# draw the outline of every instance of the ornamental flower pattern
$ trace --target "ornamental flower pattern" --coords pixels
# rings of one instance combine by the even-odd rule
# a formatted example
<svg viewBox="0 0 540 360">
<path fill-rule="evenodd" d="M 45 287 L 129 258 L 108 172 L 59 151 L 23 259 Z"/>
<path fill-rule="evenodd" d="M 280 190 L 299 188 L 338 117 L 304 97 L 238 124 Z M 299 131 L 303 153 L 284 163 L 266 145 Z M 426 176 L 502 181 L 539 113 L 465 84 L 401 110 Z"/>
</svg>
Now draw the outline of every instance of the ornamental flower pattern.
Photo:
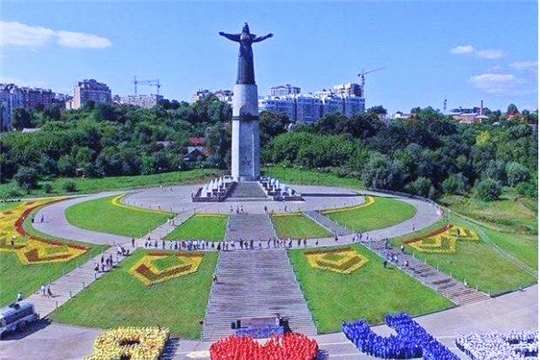
<svg viewBox="0 0 540 360">
<path fill-rule="evenodd" d="M 311 267 L 343 274 L 350 274 L 359 269 L 366 264 L 369 260 L 350 247 L 344 247 L 346 248 L 326 249 L 322 249 L 306 251 L 304 253 Z"/>
<path fill-rule="evenodd" d="M 84 246 L 72 244 L 56 240 L 51 240 L 30 236 L 24 228 L 24 221 L 35 209 L 41 206 L 63 200 L 64 199 L 55 199 L 53 200 L 36 200 L 23 202 L 12 209 L 4 212 L 0 212 L 0 228 L 2 229 L 0 235 L 0 251 L 7 252 L 15 252 L 20 262 L 25 265 L 32 264 L 69 261 L 87 252 L 88 248 Z"/>
<path fill-rule="evenodd" d="M 455 253 L 458 241 L 479 241 L 480 238 L 476 232 L 460 226 L 450 224 L 422 237 L 409 240 L 404 243 L 421 252 L 431 253 L 448 254 Z"/>
<path fill-rule="evenodd" d="M 138 279 L 146 285 L 151 286 L 177 277 L 186 275 L 197 272 L 204 256 L 203 252 L 166 252 L 160 251 L 158 252 L 149 252 L 145 255 L 134 265 L 129 269 L 129 273 Z"/>
<path fill-rule="evenodd" d="M 82 359 L 85 360 L 113 360 L 120 359 L 143 360 L 157 360 L 163 351 L 165 344 L 169 337 L 170 333 L 169 329 L 157 327 L 119 327 L 119 328 L 108 330 L 97 337 L 93 346 L 93 351 L 91 355 Z"/>
</svg>

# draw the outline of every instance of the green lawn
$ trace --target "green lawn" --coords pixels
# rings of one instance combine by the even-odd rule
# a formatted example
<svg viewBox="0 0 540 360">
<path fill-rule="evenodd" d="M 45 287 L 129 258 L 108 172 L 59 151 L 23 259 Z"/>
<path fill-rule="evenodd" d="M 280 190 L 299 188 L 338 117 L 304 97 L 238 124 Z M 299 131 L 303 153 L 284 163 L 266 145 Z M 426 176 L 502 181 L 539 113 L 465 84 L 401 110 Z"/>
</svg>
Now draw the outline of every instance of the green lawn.
<svg viewBox="0 0 540 360">
<path fill-rule="evenodd" d="M 67 243 L 83 245 L 91 249 L 87 253 L 77 258 L 70 261 L 45 264 L 40 264 L 24 265 L 20 263 L 15 253 L 7 252 L 0 252 L 0 293 L 0 306 L 6 305 L 14 300 L 18 292 L 22 292 L 25 297 L 33 293 L 39 289 L 41 285 L 48 283 L 73 270 L 80 264 L 84 263 L 108 247 L 61 239 L 41 233 L 32 228 L 30 220 L 31 216 L 27 216 L 23 226 L 28 234 L 40 238 L 61 240 Z"/>
<path fill-rule="evenodd" d="M 509 233 L 537 234 L 538 222 L 537 216 L 538 212 L 538 200 L 529 198 L 515 196 L 507 191 L 499 200 L 487 202 L 473 198 L 469 198 L 458 196 L 446 196 L 441 199 L 441 203 L 447 206 L 453 211 L 472 218 L 489 224 Z"/>
<path fill-rule="evenodd" d="M 296 275 L 320 333 L 339 332 L 342 321 L 364 318 L 370 323 L 381 323 L 385 314 L 389 312 L 405 311 L 414 316 L 441 310 L 454 306 L 450 301 L 397 269 L 393 268 L 385 269 L 381 258 L 356 243 L 353 247 L 368 259 L 368 263 L 350 275 L 339 274 L 312 268 L 309 264 L 302 250 L 292 250 L 288 252 Z"/>
<path fill-rule="evenodd" d="M 286 214 L 276 214 L 271 216 L 271 219 L 274 225 L 278 237 L 295 238 L 293 239 L 304 238 L 322 238 L 331 237 L 334 235 L 326 229 L 322 227 L 312 220 L 301 213 L 290 213 Z"/>
<path fill-rule="evenodd" d="M 166 220 L 175 214 L 168 212 L 153 211 L 131 207 L 114 205 L 111 200 L 117 196 L 112 196 L 80 203 L 67 208 L 65 214 L 67 219 L 70 224 L 84 229 L 106 233 L 114 234 L 133 237 L 141 237 L 158 226 L 166 222 Z"/>
<path fill-rule="evenodd" d="M 538 269 L 538 237 L 535 235 L 511 234 L 511 233 L 500 232 L 487 228 L 481 227 L 484 233 L 498 246 L 505 251 L 511 254 L 529 266 L 535 269 Z"/>
<path fill-rule="evenodd" d="M 203 327 L 198 322 L 204 319 L 213 274 L 217 259 L 217 252 L 206 252 L 198 272 L 173 279 L 148 287 L 127 272 L 146 253 L 140 249 L 134 252 L 132 256 L 122 262 L 120 267 L 115 269 L 93 283 L 89 287 L 51 314 L 51 319 L 62 323 L 101 328 L 109 328 L 117 326 L 145 326 L 158 325 L 170 328 L 172 333 L 186 339 L 199 339 Z"/>
<path fill-rule="evenodd" d="M 228 218 L 226 215 L 212 214 L 196 214 L 188 219 L 165 237 L 168 240 L 196 240 L 219 241 L 224 238 Z"/>
<path fill-rule="evenodd" d="M 388 227 L 402 222 L 413 217 L 415 213 L 415 208 L 411 205 L 401 201 L 389 198 L 379 197 L 375 197 L 375 202 L 369 206 L 352 208 L 341 211 L 335 211 L 331 210 L 325 211 L 321 213 L 334 221 L 343 225 L 352 231 L 369 231 Z"/>
<path fill-rule="evenodd" d="M 406 249 L 433 266 L 457 279 L 462 281 L 466 280 L 469 286 L 476 287 L 480 290 L 492 294 L 496 294 L 517 289 L 521 286 L 526 286 L 536 283 L 537 279 L 500 255 L 490 244 L 484 241 L 458 241 L 455 254 L 441 254 L 420 252 L 407 245 Z M 514 256 L 526 263 L 537 257 L 537 246 L 522 241 L 516 242 L 517 246 L 512 246 L 512 239 L 516 239 L 514 235 L 506 234 L 480 227 L 495 242 L 500 244 L 508 249 L 512 249 Z M 397 248 L 406 240 L 426 234 L 439 228 L 444 225 L 446 221 L 442 220 L 434 225 L 414 234 L 391 239 L 391 243 Z M 449 221 L 476 231 L 475 226 L 453 215 L 449 215 Z M 529 251 L 534 253 L 523 256 L 526 252 L 529 245 Z"/>
<path fill-rule="evenodd" d="M 46 196 L 57 195 L 67 193 L 63 189 L 63 184 L 70 179 L 76 183 L 77 193 L 91 193 L 115 190 L 136 188 L 160 185 L 173 185 L 203 182 L 211 178 L 215 178 L 221 176 L 223 171 L 215 169 L 198 169 L 196 170 L 182 171 L 148 175 L 125 176 L 98 178 L 58 178 L 50 181 L 53 190 L 49 193 L 45 193 L 42 188 L 33 189 L 28 192 L 19 188 L 13 180 L 5 184 L 0 184 L 0 193 L 14 187 L 19 189 L 19 192 L 28 196 Z M 39 185 L 42 185 L 48 181 L 41 181 Z"/>
<path fill-rule="evenodd" d="M 356 178 L 340 177 L 332 173 L 318 172 L 311 170 L 303 170 L 294 168 L 272 167 L 262 168 L 263 175 L 266 176 L 277 178 L 281 181 L 289 183 L 298 184 L 321 185 L 352 188 L 357 189 L 363 188 L 362 181 Z"/>
</svg>

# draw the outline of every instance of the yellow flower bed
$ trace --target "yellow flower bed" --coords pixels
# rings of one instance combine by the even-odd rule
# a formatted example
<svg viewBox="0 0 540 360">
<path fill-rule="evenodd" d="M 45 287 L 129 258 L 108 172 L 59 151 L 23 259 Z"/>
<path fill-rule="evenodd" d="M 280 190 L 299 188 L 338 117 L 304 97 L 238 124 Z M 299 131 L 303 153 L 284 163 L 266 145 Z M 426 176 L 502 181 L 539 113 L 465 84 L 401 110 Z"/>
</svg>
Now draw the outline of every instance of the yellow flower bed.
<svg viewBox="0 0 540 360">
<path fill-rule="evenodd" d="M 91 355 L 82 359 L 85 360 L 117 360 L 121 359 L 142 360 L 157 360 L 161 354 L 169 337 L 170 333 L 169 329 L 157 327 L 119 327 L 119 328 L 108 330 L 97 337 L 93 346 L 93 351 Z"/>
<path fill-rule="evenodd" d="M 40 206 L 46 204 L 52 200 L 43 199 L 39 200 L 26 201 L 22 202 L 13 208 L 9 210 L 5 211 L 0 211 L 0 237 L 10 240 L 14 238 L 20 238 L 22 235 L 17 232 L 16 225 L 17 220 L 21 217 L 26 210 Z"/>
<path fill-rule="evenodd" d="M 134 265 L 127 271 L 146 285 L 151 286 L 181 276 L 187 275 L 197 271 L 205 254 L 201 252 L 151 252 L 144 256 Z"/>
<path fill-rule="evenodd" d="M 325 210 L 321 212 L 323 215 L 340 212 L 353 210 L 365 207 L 372 205 L 375 201 L 374 197 L 370 196 L 366 196 L 365 201 L 365 202 L 359 205 L 344 207 L 336 209 L 331 209 Z"/>
<path fill-rule="evenodd" d="M 423 238 L 419 238 L 407 241 L 406 244 L 421 252 L 448 254 L 455 252 L 457 247 L 457 241 L 473 241 L 480 240 L 479 236 L 475 232 L 464 227 L 450 225 L 440 229 L 430 234 Z"/>
<path fill-rule="evenodd" d="M 331 249 L 324 249 L 305 251 L 304 253 L 311 267 L 343 274 L 350 274 L 359 269 L 367 263 L 368 259 L 363 256 L 350 247 L 345 248 Z"/>
<path fill-rule="evenodd" d="M 26 217 L 30 215 L 33 210 L 43 205 L 58 201 L 63 198 L 52 198 L 47 199 L 27 201 L 23 202 L 11 210 L 0 212 L 0 252 L 15 252 L 20 262 L 25 265 L 43 263 L 68 261 L 88 251 L 88 247 L 72 244 L 67 244 L 57 240 L 50 240 L 33 237 L 29 237 L 24 229 L 23 224 Z"/>
<path fill-rule="evenodd" d="M 113 198 L 111 201 L 113 205 L 133 210 L 145 212 L 155 213 L 159 213 L 168 212 L 165 210 L 151 209 L 143 208 L 131 205 L 126 204 L 121 202 L 121 199 L 125 197 L 127 195 L 124 193 Z"/>
</svg>

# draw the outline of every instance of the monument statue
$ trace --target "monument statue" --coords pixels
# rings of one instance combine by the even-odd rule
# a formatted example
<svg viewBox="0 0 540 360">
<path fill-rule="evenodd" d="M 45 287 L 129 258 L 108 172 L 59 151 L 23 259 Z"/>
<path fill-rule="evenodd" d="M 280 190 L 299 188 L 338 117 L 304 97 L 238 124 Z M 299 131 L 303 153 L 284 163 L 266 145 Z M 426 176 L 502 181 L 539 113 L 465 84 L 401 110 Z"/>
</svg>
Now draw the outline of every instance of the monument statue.
<svg viewBox="0 0 540 360">
<path fill-rule="evenodd" d="M 254 43 L 262 41 L 273 36 L 272 33 L 262 36 L 258 36 L 250 33 L 248 25 L 246 21 L 240 34 L 228 34 L 223 32 L 219 32 L 220 35 L 232 41 L 240 43 L 238 65 L 237 80 L 236 84 L 255 84 L 253 58 L 252 43 Z"/>
</svg>

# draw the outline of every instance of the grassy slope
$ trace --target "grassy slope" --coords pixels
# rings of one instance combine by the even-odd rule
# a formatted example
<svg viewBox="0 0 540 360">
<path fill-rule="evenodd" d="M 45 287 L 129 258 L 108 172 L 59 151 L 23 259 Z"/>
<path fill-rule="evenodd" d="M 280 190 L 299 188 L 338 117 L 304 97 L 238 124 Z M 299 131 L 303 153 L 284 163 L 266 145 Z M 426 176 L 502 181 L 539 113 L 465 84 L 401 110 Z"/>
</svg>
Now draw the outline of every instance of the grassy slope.
<svg viewBox="0 0 540 360">
<path fill-rule="evenodd" d="M 310 219 L 302 214 L 282 214 L 278 215 L 270 216 L 274 225 L 278 237 L 299 238 L 319 238 L 332 237 L 333 234 Z"/>
<path fill-rule="evenodd" d="M 318 269 L 311 268 L 302 250 L 290 250 L 289 255 L 309 307 L 313 314 L 318 330 L 323 333 L 339 332 L 342 321 L 363 318 L 372 323 L 379 323 L 383 321 L 383 316 L 388 312 L 406 311 L 413 315 L 432 312 L 448 308 L 453 305 L 450 301 L 396 269 L 384 269 L 381 259 L 376 255 L 356 244 L 352 246 L 368 259 L 368 263 L 358 270 L 349 275 L 338 274 Z"/>
<path fill-rule="evenodd" d="M 218 177 L 222 175 L 222 171 L 215 169 L 196 169 L 198 170 L 183 171 L 157 174 L 99 178 L 59 178 L 49 181 L 52 185 L 52 193 L 46 194 L 41 188 L 32 190 L 26 195 L 33 196 L 46 196 L 62 194 L 66 193 L 62 186 L 66 181 L 71 180 L 75 182 L 78 193 L 89 193 L 123 189 L 127 189 L 159 185 L 176 185 L 179 183 L 201 182 L 209 178 Z M 0 192 L 16 185 L 14 181 L 4 184 L 0 184 Z M 42 181 L 41 184 L 45 183 L 47 181 Z"/>
<path fill-rule="evenodd" d="M 420 252 L 406 245 L 407 250 L 411 252 L 431 265 L 437 267 L 443 272 L 448 274 L 461 281 L 466 280 L 469 286 L 476 287 L 485 292 L 494 293 L 499 293 L 535 283 L 537 279 L 497 253 L 494 248 L 484 241 L 459 241 L 454 254 L 432 254 Z M 390 240 L 394 246 L 399 247 L 403 241 L 426 234 L 445 225 L 446 221 L 442 220 L 436 224 L 413 235 L 407 235 Z M 449 221 L 469 228 L 474 229 L 473 225 L 450 214 Z"/>
<path fill-rule="evenodd" d="M 225 235 L 225 230 L 228 217 L 225 215 L 216 215 L 218 214 L 209 216 L 207 215 L 196 215 L 191 217 L 166 236 L 165 239 L 172 240 L 196 240 L 219 241 L 223 239 Z"/>
<path fill-rule="evenodd" d="M 390 198 L 376 197 L 373 204 L 365 207 L 355 208 L 337 212 L 322 213 L 327 217 L 345 226 L 352 231 L 367 231 L 384 228 L 390 226 L 400 223 L 414 216 L 415 210 L 413 206 L 404 202 Z"/>
<path fill-rule="evenodd" d="M 134 208 L 118 206 L 112 203 L 113 196 L 84 202 L 72 206 L 66 209 L 65 215 L 69 223 L 73 225 L 84 229 L 133 237 L 141 237 L 164 222 L 174 214 L 167 212 L 160 212 Z"/>
<path fill-rule="evenodd" d="M 129 268 L 135 264 L 146 252 L 138 249 L 131 257 L 123 261 L 120 267 L 107 274 L 91 285 L 84 291 L 51 314 L 52 319 L 59 322 L 91 327 L 106 328 L 123 325 L 139 326 L 158 325 L 170 328 L 172 333 L 188 339 L 199 339 L 203 327 L 198 322 L 204 318 L 210 288 L 212 275 L 217 261 L 217 253 L 206 253 L 198 272 L 190 275 L 180 277 L 149 287 L 128 273 Z"/>
<path fill-rule="evenodd" d="M 507 232 L 512 233 L 537 234 L 538 221 L 537 216 L 538 211 L 537 200 L 533 199 L 513 196 L 507 193 L 499 200 L 487 202 L 472 198 L 466 198 L 458 196 L 446 196 L 441 201 L 444 205 L 448 206 L 451 210 L 483 222 Z"/>
</svg>

